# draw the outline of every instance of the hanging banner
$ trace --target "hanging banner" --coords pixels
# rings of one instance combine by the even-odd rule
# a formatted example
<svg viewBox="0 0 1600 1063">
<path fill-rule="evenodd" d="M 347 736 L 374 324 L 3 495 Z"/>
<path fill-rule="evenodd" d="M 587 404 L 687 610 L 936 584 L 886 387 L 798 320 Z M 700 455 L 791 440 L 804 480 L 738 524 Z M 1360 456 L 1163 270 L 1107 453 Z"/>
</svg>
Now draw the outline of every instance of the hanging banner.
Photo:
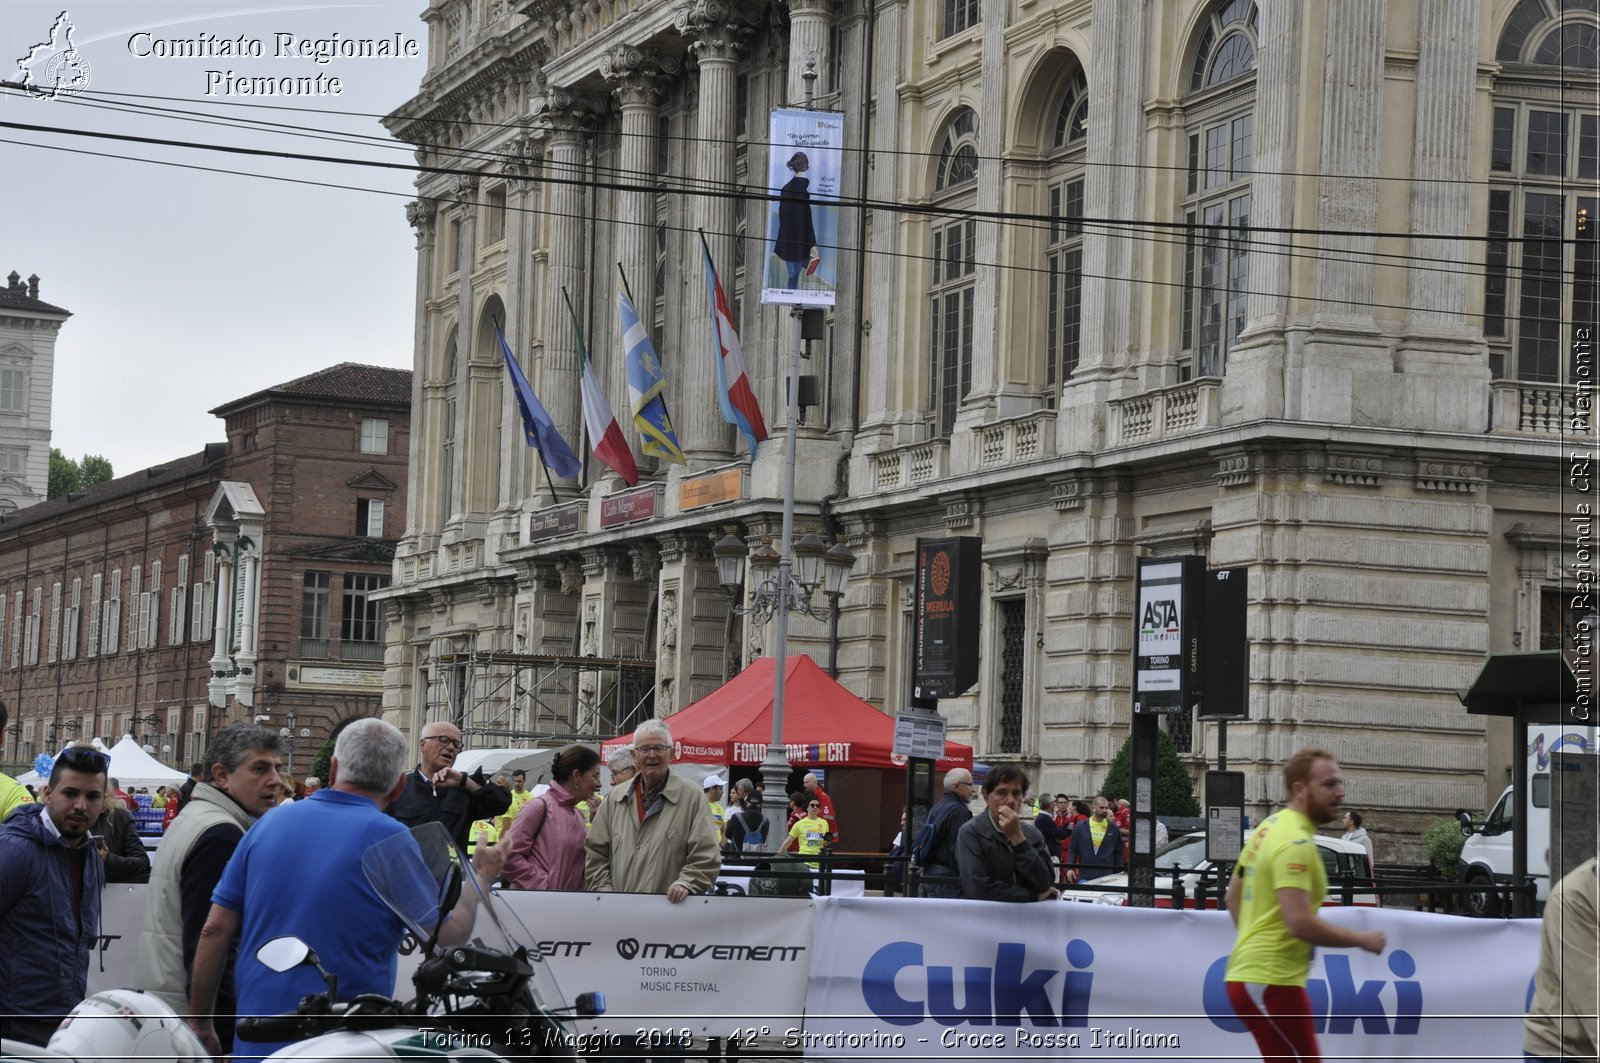
<svg viewBox="0 0 1600 1063">
<path fill-rule="evenodd" d="M 864 1056 L 939 1059 L 1011 1056 L 1120 1058 L 1231 1061 L 1259 1057 L 1254 1041 L 1237 1020 L 1226 997 L 1224 973 L 1235 932 L 1228 914 L 1053 903 L 1010 904 L 914 899 L 819 899 L 803 1049 L 808 1057 L 859 1060 Z M 1389 945 L 1381 957 L 1355 950 L 1317 949 L 1307 987 L 1323 1052 L 1329 1059 L 1475 1059 L 1521 1057 L 1522 1024 L 1539 952 L 1539 924 L 1532 920 L 1492 921 L 1366 908 L 1323 909 L 1321 915 L 1344 927 L 1385 930 Z"/>
<path fill-rule="evenodd" d="M 836 304 L 839 253 L 839 200 L 843 167 L 843 116 L 837 113 L 782 109 L 771 112 L 768 189 L 773 198 L 769 203 L 761 303 L 830 307 Z"/>
</svg>

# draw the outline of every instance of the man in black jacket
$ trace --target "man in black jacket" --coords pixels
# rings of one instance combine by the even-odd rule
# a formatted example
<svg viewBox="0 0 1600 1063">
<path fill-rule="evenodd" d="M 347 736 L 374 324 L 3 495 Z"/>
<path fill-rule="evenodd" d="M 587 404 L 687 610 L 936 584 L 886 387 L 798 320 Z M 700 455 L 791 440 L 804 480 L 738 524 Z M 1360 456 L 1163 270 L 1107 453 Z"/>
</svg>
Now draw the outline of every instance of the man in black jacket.
<svg viewBox="0 0 1600 1063">
<path fill-rule="evenodd" d="M 1022 816 L 1022 798 L 1029 784 L 1027 773 L 1014 765 L 991 766 L 983 786 L 986 809 L 962 827 L 957 840 L 958 863 L 964 895 L 970 899 L 1023 902 L 1057 899 L 1059 894 L 1052 884 L 1053 866 L 1044 840 L 1037 829 Z"/>
<path fill-rule="evenodd" d="M 418 767 L 405 776 L 405 789 L 387 809 L 388 814 L 412 827 L 435 820 L 443 824 L 462 852 L 467 852 L 471 823 L 481 819 L 492 819 L 505 813 L 512 801 L 510 792 L 505 788 L 487 780 L 481 769 L 469 776 L 454 768 L 455 759 L 462 748 L 461 730 L 448 722 L 436 721 L 424 725 L 419 743 L 421 759 Z"/>
<path fill-rule="evenodd" d="M 960 829 L 973 817 L 968 805 L 972 796 L 973 786 L 971 772 L 958 768 L 947 772 L 944 778 L 944 798 L 929 811 L 929 819 L 935 821 L 934 832 L 927 848 L 927 857 L 922 866 L 922 875 L 948 878 L 952 881 L 924 883 L 922 895 L 932 898 L 961 898 L 962 892 L 959 882 L 953 881 L 958 876 L 958 863 L 956 853 L 956 839 Z"/>
</svg>

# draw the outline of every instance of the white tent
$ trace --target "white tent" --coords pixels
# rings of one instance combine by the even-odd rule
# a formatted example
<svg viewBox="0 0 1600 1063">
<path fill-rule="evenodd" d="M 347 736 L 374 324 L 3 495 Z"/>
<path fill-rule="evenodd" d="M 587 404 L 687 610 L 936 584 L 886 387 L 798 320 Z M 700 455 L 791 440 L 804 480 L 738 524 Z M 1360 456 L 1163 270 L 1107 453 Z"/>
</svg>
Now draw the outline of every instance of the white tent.
<svg viewBox="0 0 1600 1063">
<path fill-rule="evenodd" d="M 159 785 L 181 784 L 189 779 L 187 773 L 165 766 L 144 751 L 132 735 L 127 735 L 109 750 L 111 757 L 110 776 L 118 779 L 123 789 L 130 792 L 137 787 L 147 787 L 152 791 Z"/>
</svg>

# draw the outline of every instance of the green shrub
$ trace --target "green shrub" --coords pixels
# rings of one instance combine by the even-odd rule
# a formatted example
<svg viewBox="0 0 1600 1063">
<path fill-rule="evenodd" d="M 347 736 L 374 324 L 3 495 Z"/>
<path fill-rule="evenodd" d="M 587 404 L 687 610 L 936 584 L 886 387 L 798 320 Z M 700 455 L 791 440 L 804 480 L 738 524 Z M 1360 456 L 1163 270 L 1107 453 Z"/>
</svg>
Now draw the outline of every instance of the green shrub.
<svg viewBox="0 0 1600 1063">
<path fill-rule="evenodd" d="M 1195 817 L 1201 814 L 1191 777 L 1179 757 L 1166 730 L 1157 730 L 1155 811 L 1158 815 Z M 1113 800 L 1126 798 L 1132 801 L 1131 766 L 1131 734 L 1114 759 L 1099 793 Z"/>
<path fill-rule="evenodd" d="M 1431 821 L 1422 833 L 1422 841 L 1426 855 L 1436 874 L 1442 878 L 1454 880 L 1459 872 L 1458 860 L 1465 840 L 1458 821 L 1452 818 L 1441 818 Z"/>
</svg>

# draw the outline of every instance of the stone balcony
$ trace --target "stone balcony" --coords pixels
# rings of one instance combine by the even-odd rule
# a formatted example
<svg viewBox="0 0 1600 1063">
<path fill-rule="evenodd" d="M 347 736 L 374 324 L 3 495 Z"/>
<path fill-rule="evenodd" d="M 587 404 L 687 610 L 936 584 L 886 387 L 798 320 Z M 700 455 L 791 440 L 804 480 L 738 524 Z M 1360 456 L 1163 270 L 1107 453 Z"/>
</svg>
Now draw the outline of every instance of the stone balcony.
<svg viewBox="0 0 1600 1063">
<path fill-rule="evenodd" d="M 1588 403 L 1581 413 L 1578 406 L 1578 390 L 1577 386 L 1507 380 L 1491 382 L 1490 432 L 1546 436 L 1589 435 L 1593 433 L 1594 419 Z"/>
<path fill-rule="evenodd" d="M 1145 443 L 1218 426 L 1221 419 L 1219 395 L 1222 381 L 1213 377 L 1148 391 L 1138 396 L 1111 401 L 1112 417 L 1108 426 L 1111 446 Z"/>
</svg>

